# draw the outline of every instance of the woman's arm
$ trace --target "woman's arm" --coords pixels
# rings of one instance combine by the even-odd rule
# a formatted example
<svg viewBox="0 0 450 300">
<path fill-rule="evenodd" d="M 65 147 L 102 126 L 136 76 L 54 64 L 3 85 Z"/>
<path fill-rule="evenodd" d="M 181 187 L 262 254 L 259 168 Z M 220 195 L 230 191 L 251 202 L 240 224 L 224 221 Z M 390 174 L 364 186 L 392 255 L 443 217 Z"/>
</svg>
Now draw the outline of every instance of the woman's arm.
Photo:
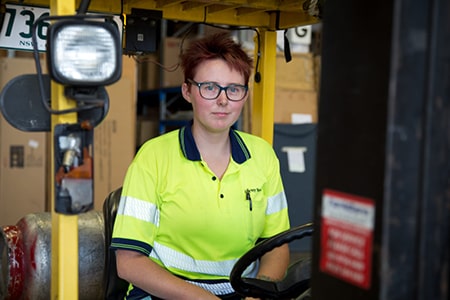
<svg viewBox="0 0 450 300">
<path fill-rule="evenodd" d="M 263 280 L 272 281 L 281 281 L 285 276 L 290 259 L 290 254 L 288 244 L 284 244 L 268 252 L 261 257 L 260 262 L 260 267 L 256 277 Z M 245 300 L 255 299 L 259 298 L 246 297 Z"/>
<path fill-rule="evenodd" d="M 289 249 L 288 244 L 284 244 L 268 252 L 261 257 L 260 262 L 260 266 L 259 270 L 257 274 L 257 278 L 270 281 L 279 281 L 283 279 L 286 273 L 290 258 Z"/>
<path fill-rule="evenodd" d="M 116 250 L 116 259 L 118 276 L 136 286 L 157 297 L 164 299 L 170 299 L 189 300 L 193 299 L 216 300 L 220 298 L 201 288 L 187 282 L 175 276 L 166 270 L 162 268 L 143 254 L 134 251 L 124 250 Z"/>
</svg>

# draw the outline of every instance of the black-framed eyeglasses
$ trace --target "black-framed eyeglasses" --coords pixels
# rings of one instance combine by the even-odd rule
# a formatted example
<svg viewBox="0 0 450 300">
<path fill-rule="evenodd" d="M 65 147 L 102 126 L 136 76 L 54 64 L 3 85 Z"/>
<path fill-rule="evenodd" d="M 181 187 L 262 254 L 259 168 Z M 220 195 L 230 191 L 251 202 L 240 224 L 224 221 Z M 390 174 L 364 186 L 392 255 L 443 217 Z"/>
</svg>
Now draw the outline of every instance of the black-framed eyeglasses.
<svg viewBox="0 0 450 300">
<path fill-rule="evenodd" d="M 245 85 L 233 84 L 223 87 L 218 84 L 214 82 L 197 82 L 191 79 L 187 79 L 188 82 L 197 86 L 200 94 L 204 99 L 211 100 L 217 99 L 222 91 L 224 90 L 228 100 L 233 101 L 242 101 L 247 94 L 248 90 L 248 86 Z"/>
</svg>

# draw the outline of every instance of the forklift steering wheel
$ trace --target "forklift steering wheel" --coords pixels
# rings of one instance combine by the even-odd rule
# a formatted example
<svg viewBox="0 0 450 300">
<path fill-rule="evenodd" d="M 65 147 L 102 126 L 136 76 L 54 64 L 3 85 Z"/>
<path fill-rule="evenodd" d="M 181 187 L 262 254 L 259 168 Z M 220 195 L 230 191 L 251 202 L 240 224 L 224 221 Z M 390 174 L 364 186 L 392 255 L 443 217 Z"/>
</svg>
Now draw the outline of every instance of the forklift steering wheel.
<svg viewBox="0 0 450 300">
<path fill-rule="evenodd" d="M 243 273 L 250 264 L 258 259 L 266 253 L 277 247 L 295 240 L 300 239 L 306 236 L 311 236 L 313 232 L 313 224 L 310 223 L 292 228 L 262 242 L 258 244 L 242 256 L 235 264 L 230 274 L 230 282 L 235 291 L 241 295 L 247 297 L 258 297 L 264 299 L 291 299 L 299 296 L 309 289 L 309 283 L 311 275 L 311 266 L 310 259 L 300 260 L 289 266 L 285 278 L 281 281 L 277 282 L 273 282 L 252 278 L 241 277 Z"/>
</svg>

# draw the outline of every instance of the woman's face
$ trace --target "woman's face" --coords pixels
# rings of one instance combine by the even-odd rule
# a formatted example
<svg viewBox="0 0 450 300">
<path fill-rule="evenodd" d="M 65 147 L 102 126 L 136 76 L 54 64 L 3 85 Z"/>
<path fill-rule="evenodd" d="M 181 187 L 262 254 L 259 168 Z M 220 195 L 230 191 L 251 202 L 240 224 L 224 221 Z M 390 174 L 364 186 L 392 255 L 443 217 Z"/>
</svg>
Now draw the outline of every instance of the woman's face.
<svg viewBox="0 0 450 300">
<path fill-rule="evenodd" d="M 210 132 L 221 132 L 228 131 L 231 126 L 237 121 L 244 105 L 248 97 L 248 93 L 241 101 L 229 101 L 224 90 L 222 90 L 217 98 L 213 100 L 204 99 L 199 92 L 199 88 L 194 84 L 183 83 L 182 88 L 183 97 L 192 104 L 194 117 L 194 126 L 202 128 Z M 194 78 L 189 78 L 197 83 L 208 82 L 212 82 L 216 83 L 222 87 L 225 87 L 231 84 L 245 85 L 244 76 L 237 71 L 232 69 L 221 59 L 206 60 L 198 66 Z"/>
</svg>

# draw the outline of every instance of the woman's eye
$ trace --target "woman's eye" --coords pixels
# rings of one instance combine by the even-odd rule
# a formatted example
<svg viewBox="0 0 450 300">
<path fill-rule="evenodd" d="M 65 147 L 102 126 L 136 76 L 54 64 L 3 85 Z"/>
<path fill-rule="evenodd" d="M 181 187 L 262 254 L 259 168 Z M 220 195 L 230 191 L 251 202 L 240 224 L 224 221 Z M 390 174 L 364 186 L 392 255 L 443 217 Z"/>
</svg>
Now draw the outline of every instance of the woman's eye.
<svg viewBox="0 0 450 300">
<path fill-rule="evenodd" d="M 216 89 L 216 86 L 213 84 L 207 84 L 203 87 L 207 90 L 211 90 L 209 91 L 214 90 Z"/>
<path fill-rule="evenodd" d="M 239 92 L 239 88 L 235 86 L 229 86 L 228 89 L 231 93 L 235 93 Z"/>
</svg>

